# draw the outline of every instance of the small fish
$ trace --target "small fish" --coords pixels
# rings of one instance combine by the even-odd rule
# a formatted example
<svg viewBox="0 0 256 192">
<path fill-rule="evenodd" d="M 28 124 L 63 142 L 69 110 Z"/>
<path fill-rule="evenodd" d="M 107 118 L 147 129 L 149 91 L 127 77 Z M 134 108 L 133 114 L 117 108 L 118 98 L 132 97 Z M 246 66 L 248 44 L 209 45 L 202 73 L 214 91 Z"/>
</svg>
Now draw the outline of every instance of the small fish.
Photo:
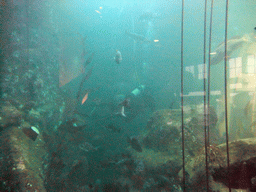
<svg viewBox="0 0 256 192">
<path fill-rule="evenodd" d="M 84 104 L 84 103 L 88 98 L 88 91 L 82 100 L 82 104 Z"/>
<path fill-rule="evenodd" d="M 127 142 L 130 143 L 131 147 L 137 151 L 138 152 L 142 152 L 142 148 L 141 145 L 136 137 L 132 136 L 134 137 L 127 137 Z"/>
<path fill-rule="evenodd" d="M 101 14 L 101 12 L 97 10 L 94 10 L 98 13 Z"/>
<path fill-rule="evenodd" d="M 98 145 L 98 147 L 94 147 L 91 143 L 86 142 L 84 143 L 79 145 L 79 147 L 80 149 L 85 151 L 88 152 L 93 151 L 97 151 L 99 147 Z"/>
<path fill-rule="evenodd" d="M 106 128 L 114 132 L 116 132 L 120 133 L 121 129 L 120 127 L 118 128 L 113 125 L 114 124 L 110 124 L 106 126 Z"/>
<path fill-rule="evenodd" d="M 120 51 L 116 50 L 116 56 L 114 58 L 117 64 L 120 64 L 122 60 L 122 56 Z"/>
</svg>

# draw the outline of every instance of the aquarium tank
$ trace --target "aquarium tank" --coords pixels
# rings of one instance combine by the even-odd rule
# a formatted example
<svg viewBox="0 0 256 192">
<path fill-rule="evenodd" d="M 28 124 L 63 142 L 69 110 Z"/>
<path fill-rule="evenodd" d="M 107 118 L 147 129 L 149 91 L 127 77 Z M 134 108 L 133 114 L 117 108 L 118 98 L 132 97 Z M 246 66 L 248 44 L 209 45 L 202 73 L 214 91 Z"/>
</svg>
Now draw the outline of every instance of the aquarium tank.
<svg viewBox="0 0 256 192">
<path fill-rule="evenodd" d="M 7 192 L 256 192 L 256 19 L 256 0 L 250 0 L 118 0 L 1 0 L 0 65 L 0 191 Z"/>
</svg>

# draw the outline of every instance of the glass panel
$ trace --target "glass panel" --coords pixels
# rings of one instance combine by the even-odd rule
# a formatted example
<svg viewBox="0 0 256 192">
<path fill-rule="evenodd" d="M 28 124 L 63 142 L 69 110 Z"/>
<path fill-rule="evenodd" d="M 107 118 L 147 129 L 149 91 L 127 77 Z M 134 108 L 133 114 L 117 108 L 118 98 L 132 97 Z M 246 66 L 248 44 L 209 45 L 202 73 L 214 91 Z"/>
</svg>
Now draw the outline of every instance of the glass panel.
<svg viewBox="0 0 256 192">
<path fill-rule="evenodd" d="M 236 0 L 230 1 L 226 11 L 226 1 L 219 0 L 211 1 L 201 1 L 184 1 L 184 10 L 181 1 L 157 0 L 106 1 L 80 0 L 2 0 L 0 4 L 1 15 L 0 56 L 0 92 L 0 191 L 54 191 L 59 192 L 68 191 L 121 192 L 136 191 L 147 192 L 176 191 L 217 191 L 255 191 L 256 187 L 255 149 L 256 115 L 255 89 L 256 85 L 256 30 L 255 26 L 256 10 L 255 0 L 240 1 Z"/>
</svg>

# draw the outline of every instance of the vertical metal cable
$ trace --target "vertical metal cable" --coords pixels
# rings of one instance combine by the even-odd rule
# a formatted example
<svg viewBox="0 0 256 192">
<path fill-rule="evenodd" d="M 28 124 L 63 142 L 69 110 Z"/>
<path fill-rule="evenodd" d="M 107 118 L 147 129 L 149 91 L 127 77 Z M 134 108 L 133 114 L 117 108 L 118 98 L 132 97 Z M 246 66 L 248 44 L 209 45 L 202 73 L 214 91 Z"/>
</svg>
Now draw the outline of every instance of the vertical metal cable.
<svg viewBox="0 0 256 192">
<path fill-rule="evenodd" d="M 226 0 L 226 9 L 225 26 L 225 52 L 224 69 L 224 74 L 225 84 L 224 82 L 225 88 L 225 117 L 226 139 L 226 143 L 227 157 L 227 161 L 228 173 L 227 171 L 228 182 L 229 192 L 231 192 L 230 183 L 230 178 L 229 180 L 230 174 L 230 170 L 229 153 L 229 142 L 228 125 L 228 113 L 227 104 L 228 106 L 227 99 L 227 88 L 228 84 L 227 83 L 227 36 L 228 18 L 228 10 L 229 0 Z"/>
<path fill-rule="evenodd" d="M 29 68 L 29 64 L 30 60 L 29 55 L 29 0 L 26 0 L 26 4 L 25 2 L 26 6 L 25 4 L 26 8 L 25 7 L 26 10 L 27 24 L 26 28 L 27 36 L 27 38 L 26 36 L 27 44 L 27 70 Z"/>
<path fill-rule="evenodd" d="M 208 119 L 207 117 L 209 113 L 209 108 L 206 107 L 206 34 L 207 16 L 207 0 L 205 0 L 204 20 L 204 47 L 203 51 L 204 51 L 203 57 L 204 71 L 204 124 L 205 142 L 205 161 L 206 167 L 205 165 L 206 171 L 206 188 L 208 192 L 209 190 L 209 179 L 208 162 L 208 139 L 207 129 L 209 132 L 209 122 L 207 121 Z"/>
<path fill-rule="evenodd" d="M 212 0 L 211 3 L 210 21 L 210 25 L 209 38 L 209 46 L 208 61 L 208 93 L 207 95 L 208 99 L 207 97 L 208 102 L 207 107 L 209 110 L 210 104 L 210 80 L 211 72 L 210 68 L 211 64 L 211 48 L 212 32 L 212 24 L 213 10 L 213 6 L 214 0 Z M 209 125 L 208 127 L 208 145 L 210 145 L 210 144 L 209 137 L 210 139 L 209 130 Z M 207 120 L 209 123 L 209 112 L 207 115 Z"/>
<path fill-rule="evenodd" d="M 184 28 L 184 0 L 182 0 L 182 7 L 181 24 L 181 111 L 182 131 L 182 149 L 183 167 L 183 191 L 186 192 L 185 179 L 185 146 L 184 123 L 183 117 L 184 115 L 184 110 L 183 103 L 184 105 L 183 96 L 183 89 L 184 85 L 183 78 L 183 47 L 184 41 L 183 43 L 184 36 L 183 32 Z"/>
</svg>

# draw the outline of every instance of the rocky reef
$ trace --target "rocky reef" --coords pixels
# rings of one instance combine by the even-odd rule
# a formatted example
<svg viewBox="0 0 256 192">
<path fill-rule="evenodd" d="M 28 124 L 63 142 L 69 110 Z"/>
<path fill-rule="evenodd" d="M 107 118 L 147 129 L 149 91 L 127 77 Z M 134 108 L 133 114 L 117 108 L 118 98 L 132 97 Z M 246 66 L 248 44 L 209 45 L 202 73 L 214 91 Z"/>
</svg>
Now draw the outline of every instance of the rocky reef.
<svg viewBox="0 0 256 192">
<path fill-rule="evenodd" d="M 141 153 L 134 152 L 137 157 L 142 159 L 150 165 L 156 166 L 165 163 L 170 160 L 181 163 L 182 161 L 182 141 L 181 118 L 181 111 L 177 109 L 172 110 L 170 109 L 163 109 L 155 112 L 148 121 L 146 128 L 144 128 L 140 135 L 140 140 L 143 146 L 143 152 Z M 193 157 L 200 148 L 204 146 L 204 117 L 202 109 L 192 109 L 184 112 L 184 119 L 185 153 L 186 158 Z M 215 133 L 218 131 L 214 128 L 217 122 L 217 118 L 215 113 L 213 109 L 210 115 L 210 124 L 209 128 L 212 135 L 210 139 L 211 143 L 215 143 L 219 142 L 216 138 Z"/>
<path fill-rule="evenodd" d="M 19 128 L 13 126 L 1 132 L 0 141 L 1 142 L 0 169 L 1 184 L 0 189 L 2 191 L 46 191 L 44 184 L 44 175 L 43 168 L 45 156 L 47 155 L 44 146 L 44 142 L 40 133 L 36 141 L 32 140 L 23 133 Z"/>
<path fill-rule="evenodd" d="M 243 139 L 235 141 L 229 143 L 229 170 L 227 164 L 227 150 L 226 144 L 216 145 L 214 146 L 212 145 L 208 147 L 208 174 L 209 178 L 208 182 L 210 191 L 229 191 L 229 187 L 234 191 L 255 191 L 256 187 L 255 183 L 256 171 L 256 155 L 256 138 L 250 138 L 248 139 Z M 196 157 L 192 157 L 185 166 L 185 170 L 187 174 L 186 182 L 187 188 L 191 191 L 205 191 L 207 188 L 206 172 L 205 155 L 205 149 L 202 149 L 197 155 Z M 182 178 L 182 169 L 178 175 Z"/>
</svg>

